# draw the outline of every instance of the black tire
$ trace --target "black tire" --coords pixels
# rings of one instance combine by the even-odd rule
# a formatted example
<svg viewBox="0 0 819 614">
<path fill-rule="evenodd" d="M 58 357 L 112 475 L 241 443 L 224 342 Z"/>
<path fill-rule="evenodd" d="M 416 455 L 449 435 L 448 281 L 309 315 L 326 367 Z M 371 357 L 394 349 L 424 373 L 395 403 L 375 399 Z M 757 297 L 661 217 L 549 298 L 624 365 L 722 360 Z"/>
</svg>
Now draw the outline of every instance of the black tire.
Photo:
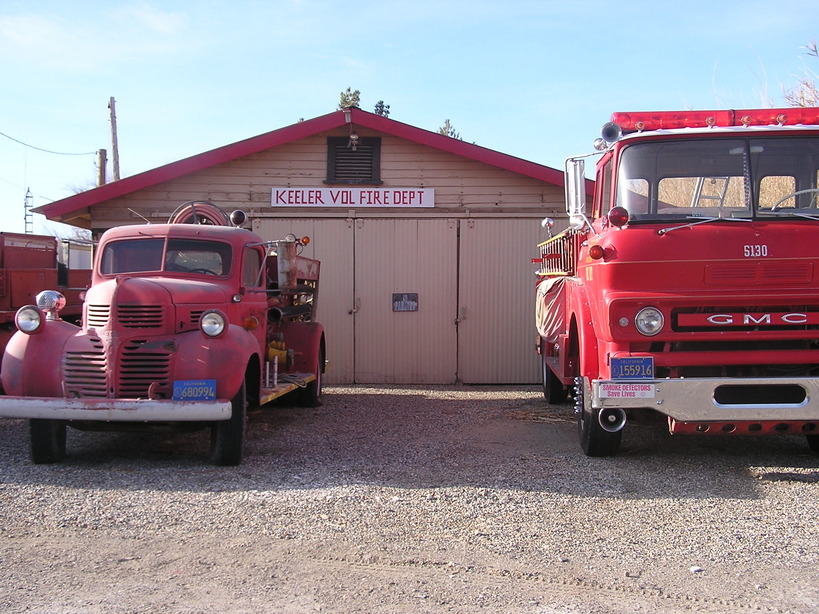
<svg viewBox="0 0 819 614">
<path fill-rule="evenodd" d="M 578 420 L 578 431 L 581 448 L 586 455 L 592 457 L 603 457 L 616 455 L 622 438 L 622 429 L 616 432 L 608 432 L 601 427 L 599 421 L 599 410 L 591 408 L 590 390 L 587 378 L 579 376 L 576 380 L 575 393 L 575 409 Z"/>
<path fill-rule="evenodd" d="M 808 434 L 805 436 L 809 447 L 815 454 L 819 454 L 819 434 Z"/>
<path fill-rule="evenodd" d="M 323 376 L 322 372 L 324 364 L 323 350 L 319 350 L 318 358 L 315 372 L 316 376 L 315 379 L 308 383 L 304 388 L 300 388 L 297 393 L 297 404 L 302 407 L 317 407 L 323 405 L 323 389 L 322 382 Z"/>
<path fill-rule="evenodd" d="M 548 404 L 560 404 L 565 402 L 568 397 L 568 390 L 557 377 L 548 365 L 546 351 L 546 344 L 541 341 L 541 349 L 540 353 L 541 359 L 543 394 Z"/>
<path fill-rule="evenodd" d="M 215 465 L 224 466 L 235 466 L 240 464 L 242 460 L 247 417 L 247 397 L 246 384 L 244 381 L 231 401 L 232 413 L 228 420 L 215 422 L 211 428 L 211 444 L 210 459 Z"/>
<path fill-rule="evenodd" d="M 66 424 L 55 420 L 37 419 L 30 419 L 29 423 L 30 445 L 30 457 L 32 462 L 36 464 L 52 464 L 62 461 L 66 455 Z"/>
</svg>

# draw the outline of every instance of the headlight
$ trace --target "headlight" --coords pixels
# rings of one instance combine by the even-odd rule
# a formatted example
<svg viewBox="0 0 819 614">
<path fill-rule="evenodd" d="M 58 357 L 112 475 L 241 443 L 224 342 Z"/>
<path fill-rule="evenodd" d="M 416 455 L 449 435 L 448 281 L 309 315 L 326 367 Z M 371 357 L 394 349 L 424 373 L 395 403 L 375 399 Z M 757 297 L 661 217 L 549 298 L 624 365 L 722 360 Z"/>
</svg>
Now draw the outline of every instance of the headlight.
<svg viewBox="0 0 819 614">
<path fill-rule="evenodd" d="M 653 336 L 659 333 L 663 327 L 664 323 L 664 317 L 662 313 L 659 309 L 652 307 L 645 307 L 638 312 L 635 318 L 635 326 L 640 333 L 646 336 Z"/>
<path fill-rule="evenodd" d="M 226 328 L 226 318 L 222 313 L 216 310 L 203 312 L 199 322 L 200 328 L 205 335 L 211 337 L 216 337 L 222 334 Z"/>
<path fill-rule="evenodd" d="M 27 334 L 33 334 L 37 332 L 42 328 L 45 318 L 43 313 L 40 309 L 33 305 L 28 305 L 20 308 L 16 313 L 15 318 L 15 324 L 19 330 Z"/>
</svg>

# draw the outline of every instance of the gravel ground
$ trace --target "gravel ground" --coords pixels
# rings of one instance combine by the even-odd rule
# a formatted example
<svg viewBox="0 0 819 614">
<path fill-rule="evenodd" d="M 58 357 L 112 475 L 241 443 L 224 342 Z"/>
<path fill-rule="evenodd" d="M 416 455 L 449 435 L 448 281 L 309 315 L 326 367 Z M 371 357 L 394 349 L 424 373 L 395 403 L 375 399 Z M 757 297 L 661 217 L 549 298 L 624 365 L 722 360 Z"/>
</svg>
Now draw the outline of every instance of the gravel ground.
<svg viewBox="0 0 819 614">
<path fill-rule="evenodd" d="M 819 461 L 800 437 L 769 438 L 670 436 L 659 425 L 628 425 L 620 456 L 593 460 L 580 453 L 570 405 L 547 406 L 537 387 L 349 387 L 327 387 L 324 407 L 309 409 L 281 406 L 251 414 L 245 463 L 232 469 L 207 464 L 207 434 L 84 433 L 69 430 L 69 459 L 56 466 L 35 466 L 28 463 L 26 422 L 0 419 L 0 608 L 5 612 L 283 612 L 517 612 L 551 614 L 726 612 L 807 613 L 819 610 Z"/>
</svg>

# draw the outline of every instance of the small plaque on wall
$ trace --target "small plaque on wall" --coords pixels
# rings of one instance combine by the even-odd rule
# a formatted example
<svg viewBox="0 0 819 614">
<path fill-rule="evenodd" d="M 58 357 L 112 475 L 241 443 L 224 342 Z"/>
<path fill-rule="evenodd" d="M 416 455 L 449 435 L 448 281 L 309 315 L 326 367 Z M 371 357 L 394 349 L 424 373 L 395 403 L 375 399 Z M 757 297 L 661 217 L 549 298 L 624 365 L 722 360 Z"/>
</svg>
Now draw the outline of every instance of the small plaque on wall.
<svg viewBox="0 0 819 614">
<path fill-rule="evenodd" d="M 414 312 L 418 310 L 418 293 L 394 293 L 392 296 L 393 312 Z"/>
</svg>

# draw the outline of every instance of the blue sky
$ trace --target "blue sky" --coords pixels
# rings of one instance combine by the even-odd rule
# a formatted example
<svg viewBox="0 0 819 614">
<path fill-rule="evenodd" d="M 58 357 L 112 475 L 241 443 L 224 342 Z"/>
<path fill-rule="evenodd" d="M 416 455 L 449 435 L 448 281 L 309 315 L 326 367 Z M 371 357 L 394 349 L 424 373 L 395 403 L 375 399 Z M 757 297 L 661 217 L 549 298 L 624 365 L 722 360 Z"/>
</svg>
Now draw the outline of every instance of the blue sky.
<svg viewBox="0 0 819 614">
<path fill-rule="evenodd" d="M 28 188 L 37 207 L 96 184 L 96 149 L 112 149 L 108 99 L 116 98 L 120 168 L 122 177 L 336 110 L 341 90 L 360 89 L 362 108 L 371 112 L 379 99 L 390 105 L 390 118 L 435 132 L 448 118 L 463 140 L 560 169 L 566 156 L 586 152 L 613 111 L 737 108 L 785 105 L 782 90 L 819 71 L 819 59 L 806 56 L 804 46 L 819 38 L 819 16 L 815 0 L 647 2 L 580 0 L 487 1 L 179 0 L 120 0 L 103 4 L 95 0 L 5 0 L 0 7 L 0 184 L 0 230 L 23 232 L 23 202 Z M 40 216 L 35 216 L 35 233 L 56 230 Z"/>
</svg>

